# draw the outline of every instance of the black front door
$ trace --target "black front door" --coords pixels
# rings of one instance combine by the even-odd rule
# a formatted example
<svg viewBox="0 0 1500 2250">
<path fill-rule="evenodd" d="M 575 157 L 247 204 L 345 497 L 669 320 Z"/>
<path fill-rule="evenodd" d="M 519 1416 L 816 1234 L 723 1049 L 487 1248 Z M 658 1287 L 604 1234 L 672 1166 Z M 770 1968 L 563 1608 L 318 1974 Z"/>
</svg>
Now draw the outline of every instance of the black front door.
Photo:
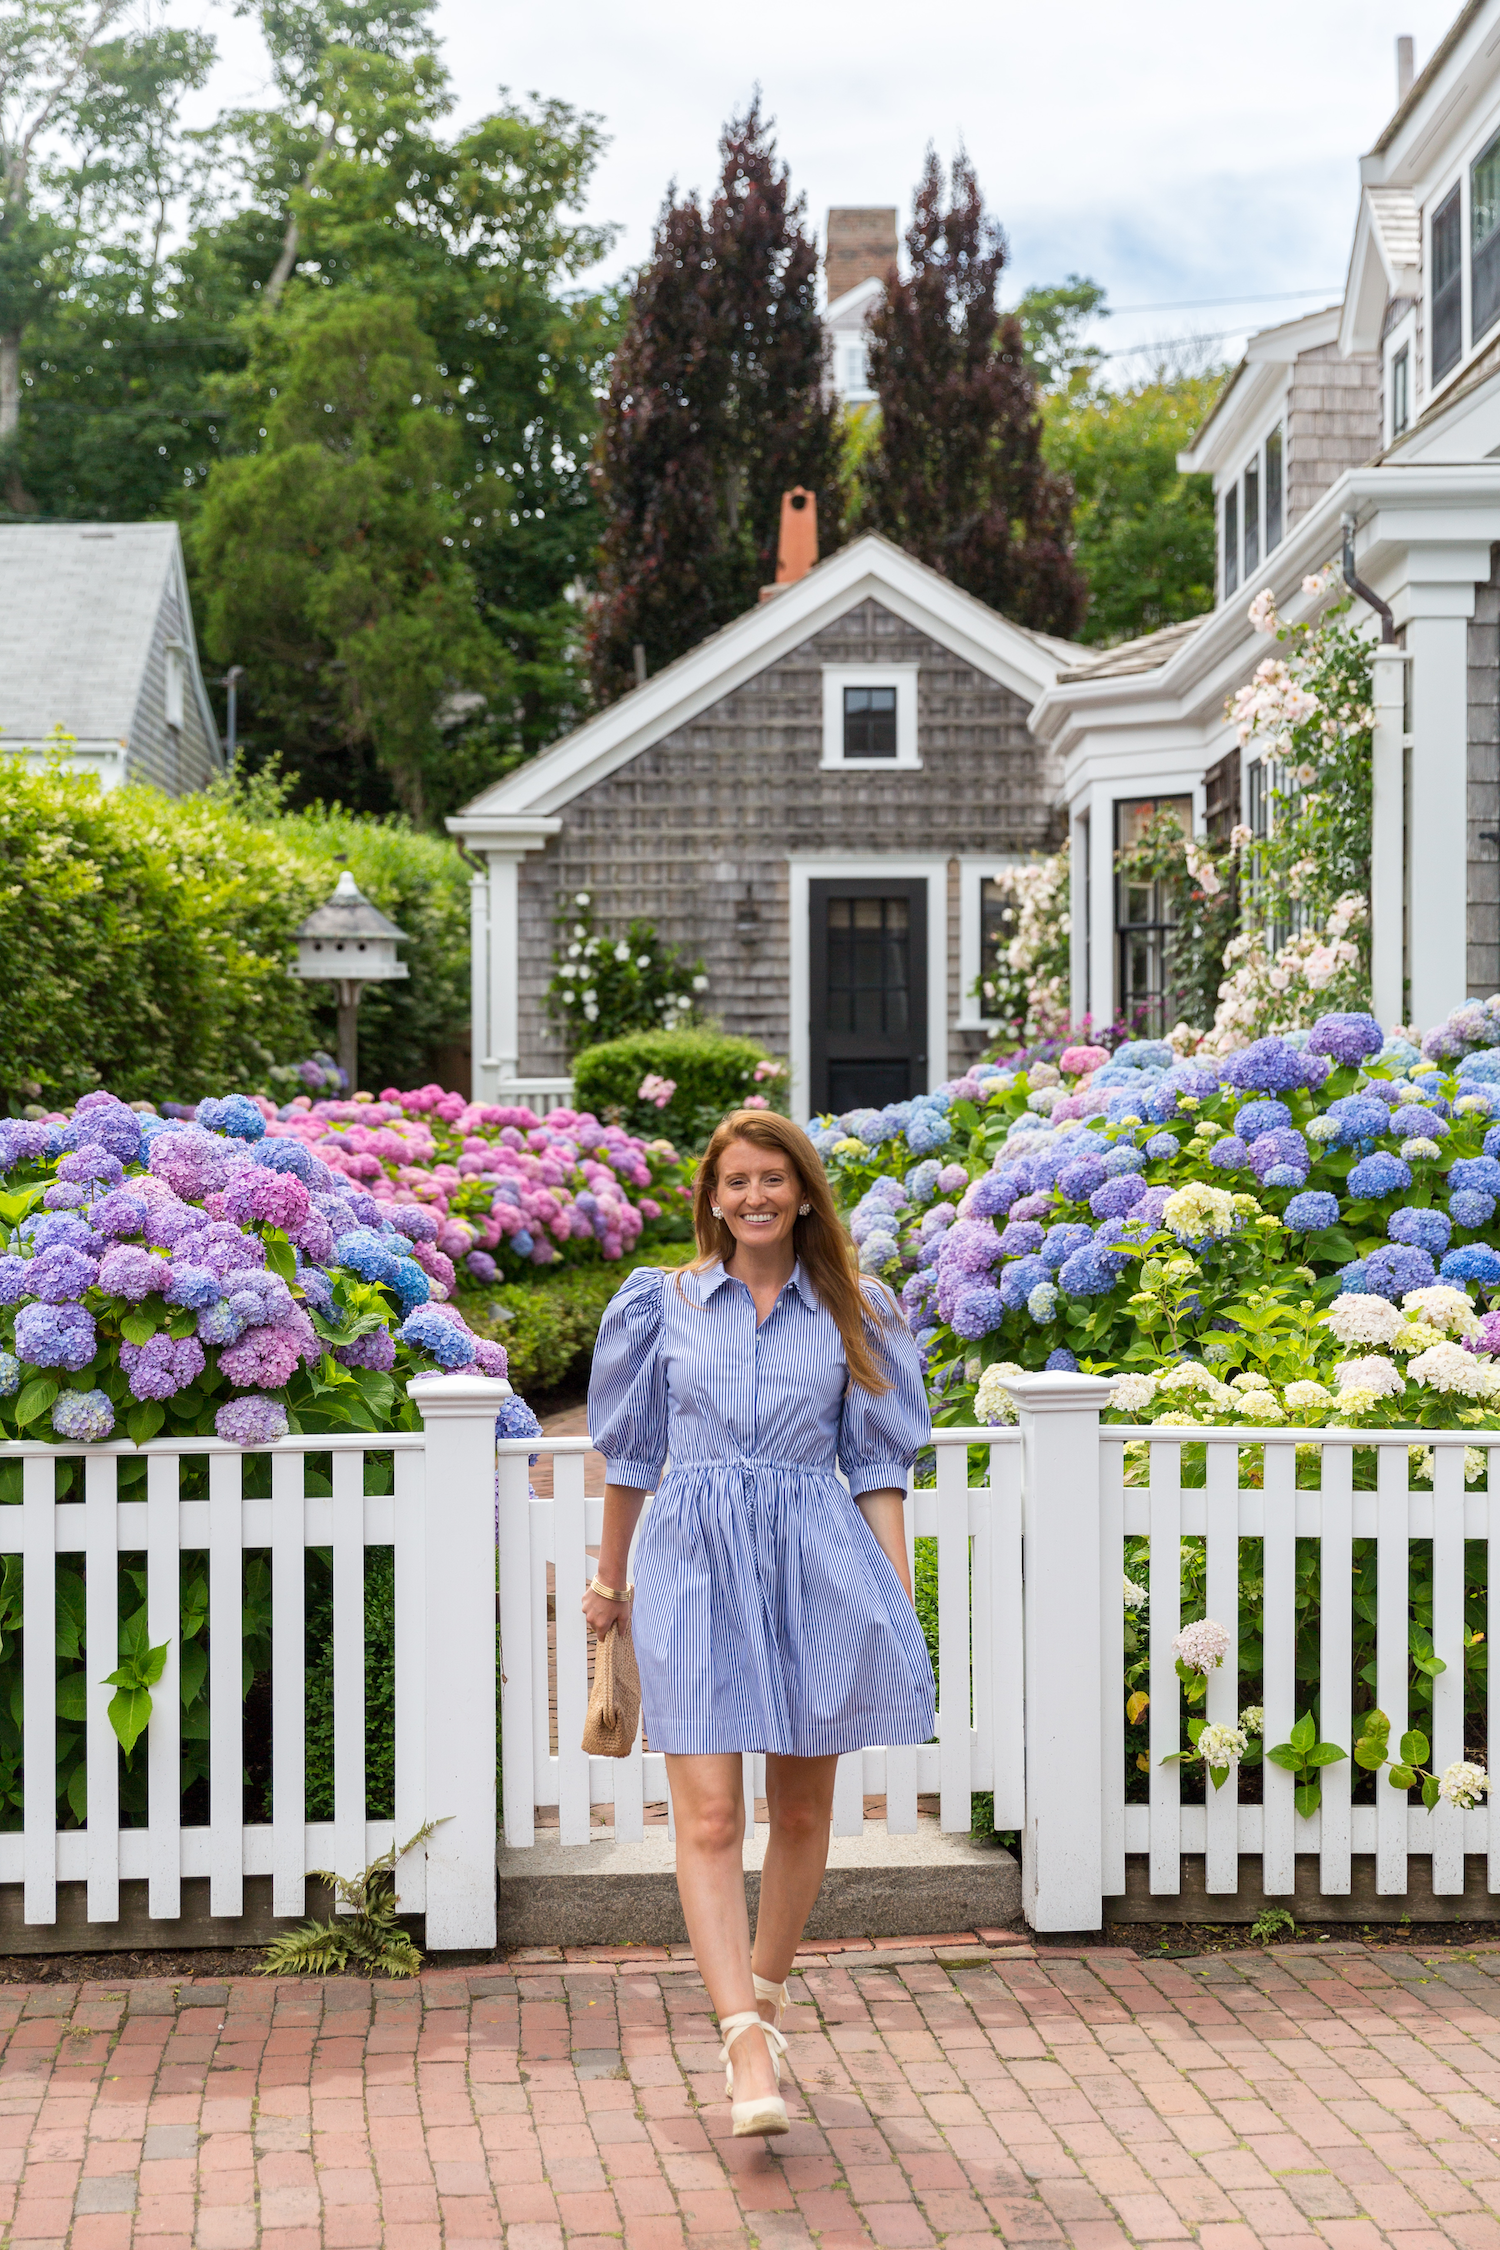
<svg viewBox="0 0 1500 2250">
<path fill-rule="evenodd" d="M 810 883 L 810 1093 L 813 1114 L 845 1111 L 908 1099 L 927 1085 L 927 884 L 924 878 L 818 879 Z"/>
</svg>

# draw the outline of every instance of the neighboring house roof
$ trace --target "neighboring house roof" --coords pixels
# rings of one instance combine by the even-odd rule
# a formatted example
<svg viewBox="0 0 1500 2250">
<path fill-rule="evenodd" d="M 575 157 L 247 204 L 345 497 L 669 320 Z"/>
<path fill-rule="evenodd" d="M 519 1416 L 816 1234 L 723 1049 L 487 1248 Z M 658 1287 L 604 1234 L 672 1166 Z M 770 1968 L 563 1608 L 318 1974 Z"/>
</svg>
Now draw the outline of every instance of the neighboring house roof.
<svg viewBox="0 0 1500 2250">
<path fill-rule="evenodd" d="M 1467 0 L 1395 111 L 1369 153 L 1376 156 L 1385 153 L 1405 122 L 1418 108 L 1473 20 L 1482 12 L 1488 0 Z"/>
<path fill-rule="evenodd" d="M 870 533 L 837 551 L 796 582 L 733 621 L 474 800 L 446 825 L 459 836 L 521 834 L 761 672 L 783 659 L 863 600 L 873 598 L 1032 704 L 1055 681 L 1064 664 L 1084 661 L 1091 651 L 1017 626 L 880 536 Z"/>
<path fill-rule="evenodd" d="M 1164 666 L 1187 639 L 1201 630 L 1212 611 L 1174 623 L 1154 632 L 1100 651 L 1095 661 L 1074 664 L 1058 673 L 1058 684 L 1109 677 L 1122 677 L 1151 672 Z"/>
<path fill-rule="evenodd" d="M 1414 196 L 1401 187 L 1365 186 L 1356 225 L 1339 331 L 1339 347 L 1344 356 L 1377 351 L 1383 338 L 1387 306 L 1392 299 L 1417 297 L 1421 288 L 1421 218 Z"/>
<path fill-rule="evenodd" d="M 130 744 L 163 601 L 174 586 L 184 624 L 183 642 L 209 741 L 218 750 L 217 730 L 197 662 L 180 537 L 175 523 L 120 523 L 11 524 L 0 526 L 0 748 L 41 747 L 58 726 L 85 744 Z"/>
</svg>

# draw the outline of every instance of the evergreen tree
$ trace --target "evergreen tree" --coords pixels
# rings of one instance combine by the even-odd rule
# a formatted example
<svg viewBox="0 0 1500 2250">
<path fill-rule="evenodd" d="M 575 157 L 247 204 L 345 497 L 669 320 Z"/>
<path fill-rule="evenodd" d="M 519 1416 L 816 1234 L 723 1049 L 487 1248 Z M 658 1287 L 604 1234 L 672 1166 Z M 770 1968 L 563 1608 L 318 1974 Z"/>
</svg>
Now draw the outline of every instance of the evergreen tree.
<svg viewBox="0 0 1500 2250">
<path fill-rule="evenodd" d="M 909 279 L 893 278 L 871 320 L 870 377 L 881 415 L 880 445 L 869 470 L 865 520 L 923 562 L 1019 624 L 1065 636 L 1077 630 L 1088 596 L 1070 545 L 1071 486 L 1044 463 L 1035 384 L 1019 319 L 998 314 L 997 286 L 1007 253 L 1003 231 L 986 216 L 974 171 L 961 153 L 953 165 L 951 202 L 945 211 L 943 170 L 930 150 L 907 236 Z"/>
<path fill-rule="evenodd" d="M 648 261 L 631 295 L 625 332 L 615 358 L 599 458 L 598 487 L 606 517 L 590 651 L 596 695 L 607 701 L 632 684 L 637 643 L 654 672 L 752 606 L 774 575 L 781 494 L 798 483 L 819 494 L 823 550 L 836 543 L 839 511 L 837 415 L 823 393 L 823 338 L 816 303 L 817 252 L 757 101 L 722 134 L 720 183 L 706 212 L 695 195 L 665 201 Z"/>
</svg>

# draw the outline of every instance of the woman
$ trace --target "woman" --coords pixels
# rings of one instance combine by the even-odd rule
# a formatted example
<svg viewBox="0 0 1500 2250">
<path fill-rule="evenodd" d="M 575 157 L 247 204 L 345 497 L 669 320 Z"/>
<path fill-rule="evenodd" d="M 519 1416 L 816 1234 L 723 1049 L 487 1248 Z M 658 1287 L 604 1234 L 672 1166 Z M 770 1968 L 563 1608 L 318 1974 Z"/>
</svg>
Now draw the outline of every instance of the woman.
<svg viewBox="0 0 1500 2250">
<path fill-rule="evenodd" d="M 603 1634 L 630 1612 L 625 1569 L 646 1496 L 655 1494 L 636 1555 L 633 1624 L 648 1742 L 665 1753 L 677 1833 L 677 1879 L 689 1936 L 719 2019 L 735 2135 L 780 2133 L 789 2125 L 777 2088 L 786 1978 L 826 1867 L 837 1756 L 868 1745 L 922 1743 L 933 1736 L 935 1684 L 913 1606 L 904 1532 L 906 1472 L 930 1429 L 919 1355 L 888 1291 L 861 1278 L 815 1149 L 800 1127 L 773 1114 L 737 1111 L 719 1125 L 700 1164 L 693 1205 L 699 1256 L 681 1272 L 638 1269 L 606 1312 L 595 1352 L 588 1421 L 608 1471 L 599 1570 L 582 1604 L 590 1627 Z M 770 1829 L 752 1960 L 743 1869 L 742 1753 L 765 1753 Z"/>
</svg>

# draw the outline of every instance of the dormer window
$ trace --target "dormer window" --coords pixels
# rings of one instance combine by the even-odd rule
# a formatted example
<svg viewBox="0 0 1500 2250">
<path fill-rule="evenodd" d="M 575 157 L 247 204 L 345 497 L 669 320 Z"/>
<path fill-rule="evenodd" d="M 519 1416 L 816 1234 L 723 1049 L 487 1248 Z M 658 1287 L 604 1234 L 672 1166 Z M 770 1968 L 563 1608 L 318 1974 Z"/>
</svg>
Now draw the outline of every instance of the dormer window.
<svg viewBox="0 0 1500 2250">
<path fill-rule="evenodd" d="M 844 692 L 843 753 L 846 760 L 895 759 L 897 755 L 896 710 L 897 697 L 895 686 L 845 687 Z"/>
<path fill-rule="evenodd" d="M 823 693 L 822 768 L 843 770 L 919 768 L 917 713 L 918 665 L 893 664 L 830 664 L 822 667 Z"/>
<path fill-rule="evenodd" d="M 1500 135 L 1496 136 L 1472 166 L 1470 200 L 1471 258 L 1471 342 L 1476 343 L 1500 318 Z"/>
<path fill-rule="evenodd" d="M 1434 383 L 1441 380 L 1457 364 L 1462 352 L 1462 271 L 1460 185 L 1456 183 L 1433 214 L 1431 225 L 1431 364 Z"/>
</svg>

